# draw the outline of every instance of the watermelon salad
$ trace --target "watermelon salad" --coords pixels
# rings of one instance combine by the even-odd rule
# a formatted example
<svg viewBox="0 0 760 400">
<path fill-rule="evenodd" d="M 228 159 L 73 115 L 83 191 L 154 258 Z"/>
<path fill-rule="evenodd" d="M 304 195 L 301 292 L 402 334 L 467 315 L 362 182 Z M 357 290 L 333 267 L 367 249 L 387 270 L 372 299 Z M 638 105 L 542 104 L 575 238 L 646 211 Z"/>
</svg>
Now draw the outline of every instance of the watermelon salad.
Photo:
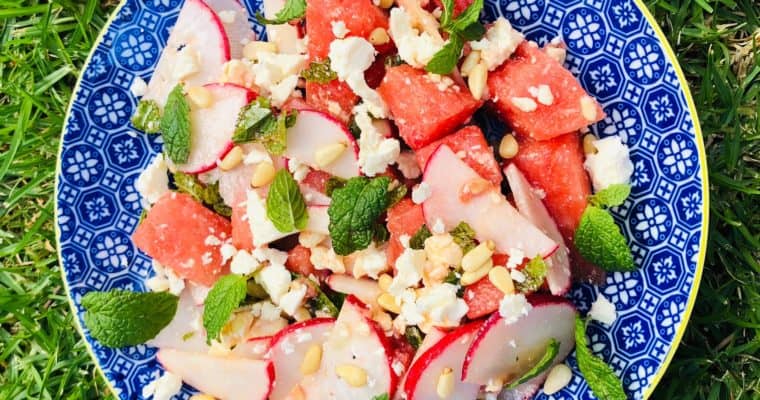
<svg viewBox="0 0 760 400">
<path fill-rule="evenodd" d="M 107 347 L 151 344 L 163 369 L 143 390 L 144 398 L 169 399 L 186 383 L 204 394 L 195 399 L 411 399 L 529 399 L 539 392 L 554 394 L 570 382 L 573 373 L 563 361 L 575 347 L 580 369 L 599 398 L 626 398 L 619 380 L 585 345 L 585 327 L 590 319 L 612 325 L 616 308 L 601 295 L 583 319 L 565 296 L 574 281 L 602 282 L 606 272 L 634 269 L 630 249 L 608 210 L 625 202 L 632 169 L 627 147 L 618 136 L 595 138 L 588 127 L 604 118 L 604 111 L 563 65 L 565 50 L 560 38 L 541 46 L 524 38 L 506 19 L 480 22 L 483 0 L 265 0 L 263 14 L 255 16 L 267 26 L 268 42 L 255 37 L 245 9 L 234 0 L 186 0 L 150 81 L 135 81 L 131 89 L 140 100 L 131 124 L 140 131 L 162 136 L 164 147 L 135 181 L 145 211 L 132 236 L 133 244 L 153 261 L 153 274 L 145 281 L 146 292 L 89 292 L 82 300 L 88 332 Z M 480 122 L 485 118 L 500 121 L 506 128 L 497 133 Z"/>
</svg>

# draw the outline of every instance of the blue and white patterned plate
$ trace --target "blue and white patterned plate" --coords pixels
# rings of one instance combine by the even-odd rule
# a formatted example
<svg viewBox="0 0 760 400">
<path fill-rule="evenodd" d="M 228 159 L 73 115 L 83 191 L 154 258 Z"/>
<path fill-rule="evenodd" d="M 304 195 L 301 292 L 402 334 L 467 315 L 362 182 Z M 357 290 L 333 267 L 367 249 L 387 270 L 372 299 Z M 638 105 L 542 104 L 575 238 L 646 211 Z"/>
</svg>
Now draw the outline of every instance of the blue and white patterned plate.
<svg viewBox="0 0 760 400">
<path fill-rule="evenodd" d="M 613 212 L 624 229 L 640 271 L 610 274 L 604 287 L 575 286 L 569 297 L 585 312 L 600 291 L 615 304 L 619 317 L 611 328 L 593 323 L 588 330 L 592 350 L 605 359 L 622 378 L 625 389 L 631 398 L 647 398 L 665 371 L 683 333 L 696 296 L 705 254 L 708 210 L 706 160 L 696 113 L 686 82 L 670 47 L 640 0 L 486 0 L 487 20 L 503 15 L 530 38 L 542 44 L 558 35 L 568 43 L 567 67 L 581 80 L 584 87 L 602 103 L 608 117 L 592 129 L 600 136 L 620 134 L 631 148 L 634 167 L 632 196 Z M 161 148 L 160 138 L 137 133 L 126 124 L 138 102 L 128 89 L 137 76 L 148 81 L 180 8 L 181 0 L 126 0 L 115 12 L 91 54 L 76 89 L 67 116 L 60 152 L 57 179 L 57 230 L 61 264 L 72 305 L 81 327 L 81 296 L 89 291 L 113 289 L 144 290 L 143 281 L 151 274 L 150 260 L 129 241 L 142 210 L 133 182 Z M 139 346 L 115 350 L 100 346 L 82 326 L 82 332 L 113 391 L 124 400 L 141 398 L 141 388 L 152 380 L 158 368 L 153 347 Z M 550 397 L 540 393 L 539 398 L 594 398 L 578 371 L 567 388 Z M 260 0 L 245 1 L 250 12 L 260 8 Z M 180 398 L 187 398 L 192 391 L 185 387 Z M 260 35 L 264 29 L 256 24 L 255 30 Z M 573 356 L 568 362 L 575 368 Z"/>
</svg>

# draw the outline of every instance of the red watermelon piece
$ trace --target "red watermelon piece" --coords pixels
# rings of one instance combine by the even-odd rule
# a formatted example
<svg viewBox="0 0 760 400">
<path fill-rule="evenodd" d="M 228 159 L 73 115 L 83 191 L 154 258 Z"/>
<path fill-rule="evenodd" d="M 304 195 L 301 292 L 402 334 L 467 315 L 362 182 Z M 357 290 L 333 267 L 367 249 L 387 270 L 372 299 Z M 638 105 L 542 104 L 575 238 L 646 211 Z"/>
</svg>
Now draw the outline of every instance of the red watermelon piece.
<svg viewBox="0 0 760 400">
<path fill-rule="evenodd" d="M 303 180 L 302 183 L 306 185 L 319 192 L 324 193 L 326 192 L 326 187 L 327 181 L 332 177 L 329 173 L 319 170 L 311 170 L 306 176 Z"/>
<path fill-rule="evenodd" d="M 385 13 L 370 0 L 308 0 L 306 11 L 306 31 L 309 37 L 308 46 L 308 52 L 311 59 L 322 59 L 328 56 L 330 43 L 336 38 L 332 31 L 332 21 L 343 21 L 348 31 L 348 36 L 357 36 L 368 38 L 371 32 L 378 27 L 388 28 L 388 18 Z"/>
<path fill-rule="evenodd" d="M 577 131 L 604 118 L 604 113 L 597 101 L 590 97 L 572 74 L 555 60 L 533 44 L 526 42 L 520 45 L 512 58 L 508 60 L 497 70 L 489 74 L 488 87 L 499 113 L 512 127 L 516 133 L 538 140 L 545 140 L 564 134 Z M 550 105 L 542 104 L 530 93 L 541 85 L 548 85 L 554 100 Z M 532 99 L 537 107 L 530 112 L 512 102 L 516 98 Z M 587 118 L 582 111 L 582 101 L 587 102 L 592 109 L 591 118 Z"/>
<path fill-rule="evenodd" d="M 512 160 L 523 173 L 532 186 L 541 190 L 545 193 L 544 203 L 557 224 L 560 231 L 565 239 L 566 243 L 572 243 L 572 239 L 581 217 L 588 203 L 588 197 L 591 193 L 589 178 L 583 166 L 584 156 L 580 139 L 577 133 L 571 133 L 548 140 L 538 141 L 527 139 L 521 139 L 518 153 Z"/>
<path fill-rule="evenodd" d="M 313 82 L 306 82 L 306 103 L 315 109 L 331 115 L 344 123 L 348 124 L 352 114 L 352 110 L 354 106 L 358 101 L 358 97 L 347 84 L 336 79 L 328 83 L 324 84 Z"/>
<path fill-rule="evenodd" d="M 454 9 L 453 16 L 456 17 L 460 14 L 472 4 L 474 0 L 454 0 Z M 436 7 L 443 9 L 442 0 L 435 0 Z"/>
<path fill-rule="evenodd" d="M 231 222 L 232 236 L 232 244 L 236 249 L 249 251 L 253 250 L 253 236 L 250 228 L 250 224 L 247 218 L 247 210 L 245 201 L 236 202 L 232 208 Z"/>
<path fill-rule="evenodd" d="M 416 155 L 418 163 L 423 169 L 430 157 L 440 145 L 445 144 L 457 154 L 463 153 L 463 160 L 482 177 L 490 181 L 497 186 L 501 184 L 503 176 L 499 166 L 494 156 L 493 150 L 488 144 L 480 128 L 476 126 L 466 126 L 455 133 L 447 136 L 428 145 L 416 151 Z"/>
<path fill-rule="evenodd" d="M 390 233 L 390 237 L 386 251 L 388 263 L 395 266 L 395 262 L 399 255 L 405 250 L 399 239 L 403 235 L 413 236 L 421 227 L 425 222 L 421 205 L 416 204 L 407 198 L 398 203 L 387 212 L 387 228 Z"/>
<path fill-rule="evenodd" d="M 180 277 L 207 287 L 213 286 L 217 279 L 228 272 L 228 267 L 222 260 L 220 250 L 221 242 L 231 236 L 231 225 L 230 221 L 206 208 L 187 194 L 171 192 L 164 195 L 152 207 L 143 221 L 137 228 L 132 237 L 134 244 L 142 251 L 176 273 Z M 220 240 L 214 241 L 206 240 L 211 235 Z"/>
<path fill-rule="evenodd" d="M 468 120 L 481 103 L 472 97 L 468 89 L 455 83 L 442 89 L 440 84 L 433 80 L 425 71 L 414 68 L 408 65 L 401 65 L 387 69 L 384 79 L 377 90 L 387 104 L 401 136 L 412 149 L 419 149 L 452 132 Z"/>
<path fill-rule="evenodd" d="M 468 319 L 475 319 L 492 313 L 498 310 L 500 301 L 504 298 L 504 293 L 492 284 L 488 277 L 486 276 L 475 283 L 465 287 L 463 298 L 469 307 L 467 315 Z"/>
</svg>

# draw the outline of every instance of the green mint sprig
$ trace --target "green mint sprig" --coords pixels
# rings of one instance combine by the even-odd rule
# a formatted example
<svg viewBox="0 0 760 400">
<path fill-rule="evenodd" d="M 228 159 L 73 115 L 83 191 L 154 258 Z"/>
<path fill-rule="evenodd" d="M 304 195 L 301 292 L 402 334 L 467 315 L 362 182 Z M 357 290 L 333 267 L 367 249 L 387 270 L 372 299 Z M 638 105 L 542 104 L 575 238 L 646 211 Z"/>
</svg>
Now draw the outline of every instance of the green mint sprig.
<svg viewBox="0 0 760 400">
<path fill-rule="evenodd" d="M 186 174 L 181 172 L 175 172 L 173 175 L 173 182 L 179 192 L 186 193 L 192 196 L 195 200 L 204 204 L 212 208 L 217 213 L 227 217 L 231 216 L 232 210 L 224 201 L 219 191 L 219 182 L 208 184 L 201 183 L 195 175 Z"/>
<path fill-rule="evenodd" d="M 154 100 L 140 100 L 136 109 L 136 110 L 131 118 L 131 122 L 137 129 L 149 134 L 159 133 L 161 120 L 162 118 L 160 106 Z"/>
<path fill-rule="evenodd" d="M 173 162 L 177 164 L 182 164 L 187 162 L 190 152 L 191 140 L 190 106 L 184 95 L 182 85 L 178 84 L 172 90 L 168 96 L 163 115 L 160 122 L 160 130 L 163 136 L 164 142 L 164 151 Z"/>
<path fill-rule="evenodd" d="M 456 18 L 453 18 L 454 0 L 443 0 L 443 12 L 441 16 L 441 28 L 449 34 L 449 39 L 442 49 L 438 51 L 427 65 L 425 69 L 429 72 L 443 75 L 448 74 L 455 68 L 463 49 L 465 41 L 477 40 L 485 34 L 485 28 L 478 20 L 484 4 L 483 0 L 476 0 Z"/>
<path fill-rule="evenodd" d="M 624 202 L 629 196 L 631 192 L 631 186 L 627 184 L 613 184 L 606 188 L 601 190 L 589 197 L 589 203 L 595 206 L 605 208 L 618 206 L 623 204 Z"/>
<path fill-rule="evenodd" d="M 594 356 L 587 345 L 586 334 L 586 323 L 578 316 L 576 315 L 575 324 L 576 358 L 580 370 L 594 394 L 598 399 L 613 400 L 625 400 L 627 397 L 622 387 L 622 383 L 611 367 L 598 357 Z"/>
<path fill-rule="evenodd" d="M 270 24 L 275 25 L 284 24 L 294 20 L 300 19 L 305 16 L 307 4 L 305 0 L 287 0 L 282 9 L 276 14 L 274 19 L 267 19 L 260 13 L 256 13 L 256 18 L 260 24 Z"/>
<path fill-rule="evenodd" d="M 239 144 L 251 142 L 255 141 L 261 143 L 271 154 L 280 155 L 285 151 L 287 143 L 287 129 L 294 125 L 297 117 L 297 111 L 283 112 L 276 116 L 271 108 L 269 101 L 263 97 L 259 97 L 242 109 L 239 113 L 235 131 L 232 139 L 234 143 Z"/>
<path fill-rule="evenodd" d="M 368 178 L 364 177 L 356 177 L 348 180 L 344 187 L 333 190 L 331 203 L 328 209 L 329 221 L 329 232 L 332 239 L 335 252 L 340 255 L 348 255 L 355 251 L 366 249 L 370 245 L 377 229 L 378 219 L 386 210 L 388 206 L 388 193 L 389 177 Z"/>
<path fill-rule="evenodd" d="M 222 277 L 217 281 L 207 295 L 204 306 L 203 317 L 203 325 L 206 331 L 208 344 L 212 340 L 216 340 L 220 335 L 223 328 L 229 320 L 234 310 L 238 308 L 241 302 L 245 299 L 247 291 L 247 278 L 241 275 L 231 274 Z"/>
<path fill-rule="evenodd" d="M 305 200 L 296 181 L 287 170 L 281 169 L 276 174 L 270 187 L 266 201 L 267 216 L 272 222 L 276 229 L 284 233 L 304 229 L 308 222 L 308 214 Z"/>
<path fill-rule="evenodd" d="M 93 337 L 105 346 L 115 348 L 141 344 L 155 337 L 162 329 L 168 325 L 176 313 L 178 301 L 178 297 L 168 292 L 134 292 L 118 290 L 113 290 L 108 292 L 90 292 L 83 296 L 81 303 L 85 309 L 84 322 Z"/>
<path fill-rule="evenodd" d="M 547 271 L 547 265 L 541 256 L 537 255 L 526 264 L 525 268 L 521 271 L 525 277 L 525 281 L 516 283 L 516 286 L 521 292 L 528 293 L 534 292 L 540 289 L 544 282 Z"/>
</svg>

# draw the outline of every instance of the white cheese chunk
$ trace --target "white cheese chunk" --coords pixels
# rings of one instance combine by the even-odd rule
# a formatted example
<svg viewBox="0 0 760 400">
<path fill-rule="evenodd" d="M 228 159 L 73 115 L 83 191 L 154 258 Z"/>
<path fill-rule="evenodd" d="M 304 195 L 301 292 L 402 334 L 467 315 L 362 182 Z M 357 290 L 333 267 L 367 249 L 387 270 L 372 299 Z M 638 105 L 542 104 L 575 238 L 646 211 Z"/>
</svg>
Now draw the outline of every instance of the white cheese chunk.
<svg viewBox="0 0 760 400">
<path fill-rule="evenodd" d="M 389 32 L 398 50 L 400 57 L 408 64 L 416 68 L 424 68 L 430 61 L 436 53 L 442 49 L 445 43 L 440 37 L 432 36 L 426 32 L 420 33 L 413 25 L 412 18 L 403 7 L 392 8 L 390 13 L 389 28 Z"/>
<path fill-rule="evenodd" d="M 384 248 L 381 249 L 376 247 L 373 242 L 368 248 L 355 253 L 353 258 L 355 258 L 352 270 L 354 277 L 359 278 L 364 276 L 368 276 L 376 280 L 382 272 L 385 272 L 388 268 L 386 252 Z"/>
<path fill-rule="evenodd" d="M 279 304 L 281 297 L 287 293 L 291 283 L 291 277 L 290 273 L 283 265 L 277 264 L 271 264 L 261 269 L 256 275 L 255 278 L 256 282 L 260 284 L 270 297 L 275 304 Z"/>
<path fill-rule="evenodd" d="M 259 261 L 251 255 L 248 251 L 240 250 L 234 255 L 230 264 L 230 272 L 241 275 L 247 275 L 252 273 L 258 269 L 260 265 Z"/>
<path fill-rule="evenodd" d="M 181 391 L 182 385 L 182 381 L 180 377 L 166 370 L 160 377 L 156 377 L 152 382 L 143 387 L 142 394 L 142 398 L 151 398 L 154 400 L 169 400 Z M 157 375 L 160 372 L 156 372 Z"/>
<path fill-rule="evenodd" d="M 142 97 L 146 93 L 148 86 L 146 82 L 139 76 L 135 76 L 130 86 L 130 92 L 136 97 Z"/>
<path fill-rule="evenodd" d="M 609 326 L 613 324 L 617 317 L 615 305 L 612 303 L 599 292 L 596 299 L 592 304 L 588 314 L 591 318 Z"/>
<path fill-rule="evenodd" d="M 147 204 L 142 205 L 151 205 L 158 201 L 160 197 L 169 191 L 168 167 L 166 162 L 162 153 L 159 153 L 149 165 L 141 173 L 135 183 L 135 188 Z"/>
<path fill-rule="evenodd" d="M 425 182 L 421 182 L 421 183 L 417 185 L 413 188 L 411 197 L 413 202 L 416 204 L 421 204 L 430 197 L 432 193 L 432 189 L 429 184 Z"/>
<path fill-rule="evenodd" d="M 388 292 L 397 297 L 401 296 L 405 289 L 416 286 L 422 278 L 423 271 L 426 261 L 426 254 L 424 250 L 415 250 L 410 248 L 406 248 L 397 259 L 395 264 L 397 271 L 388 290 Z"/>
<path fill-rule="evenodd" d="M 350 32 L 347 28 L 344 21 L 331 21 L 331 27 L 333 35 L 337 38 L 341 39 L 346 37 Z"/>
<path fill-rule="evenodd" d="M 499 304 L 499 313 L 504 320 L 506 324 L 512 324 L 528 313 L 532 309 L 531 305 L 523 294 L 517 294 L 505 295 Z"/>
<path fill-rule="evenodd" d="M 280 308 L 286 313 L 291 316 L 295 315 L 296 311 L 301 305 L 305 297 L 307 291 L 307 287 L 301 283 L 296 285 L 292 285 L 289 291 L 284 295 L 280 298 L 279 303 Z"/>
<path fill-rule="evenodd" d="M 385 118 L 388 114 L 387 106 L 379 94 L 368 86 L 364 78 L 364 72 L 374 63 L 376 52 L 372 44 L 362 37 L 347 37 L 349 38 L 334 40 L 330 45 L 329 56 L 331 63 L 331 68 L 337 75 L 339 80 L 345 82 L 363 101 L 369 112 L 376 117 Z"/>
<path fill-rule="evenodd" d="M 492 25 L 481 40 L 470 42 L 471 49 L 481 51 L 481 59 L 485 64 L 489 71 L 493 71 L 512 55 L 518 46 L 524 39 L 523 35 L 519 32 L 513 29 L 509 21 L 500 16 Z"/>
<path fill-rule="evenodd" d="M 298 82 L 298 75 L 302 69 L 306 66 L 307 58 L 305 55 L 295 54 L 283 54 L 267 52 L 261 52 L 257 53 L 257 58 L 258 62 L 250 66 L 254 76 L 254 82 L 259 88 L 263 89 L 271 95 L 272 105 L 279 107 L 288 99 L 295 89 Z"/>
<path fill-rule="evenodd" d="M 259 247 L 292 234 L 293 232 L 280 232 L 274 225 L 271 220 L 267 217 L 265 200 L 254 190 L 249 190 L 247 198 L 246 213 L 253 238 L 253 243 L 255 247 Z"/>
<path fill-rule="evenodd" d="M 398 140 L 391 138 L 386 138 L 377 128 L 373 122 L 368 109 L 364 103 L 354 108 L 355 121 L 361 132 L 358 142 L 359 146 L 359 164 L 363 173 L 368 176 L 373 176 L 385 172 L 388 166 L 396 162 L 400 153 L 400 144 Z"/>
<path fill-rule="evenodd" d="M 596 154 L 587 154 L 584 166 L 589 173 L 595 191 L 600 191 L 614 184 L 623 184 L 628 183 L 633 172 L 634 168 L 629 156 L 629 150 L 627 146 L 623 144 L 619 136 L 611 136 L 592 142 L 598 151 Z"/>
</svg>

